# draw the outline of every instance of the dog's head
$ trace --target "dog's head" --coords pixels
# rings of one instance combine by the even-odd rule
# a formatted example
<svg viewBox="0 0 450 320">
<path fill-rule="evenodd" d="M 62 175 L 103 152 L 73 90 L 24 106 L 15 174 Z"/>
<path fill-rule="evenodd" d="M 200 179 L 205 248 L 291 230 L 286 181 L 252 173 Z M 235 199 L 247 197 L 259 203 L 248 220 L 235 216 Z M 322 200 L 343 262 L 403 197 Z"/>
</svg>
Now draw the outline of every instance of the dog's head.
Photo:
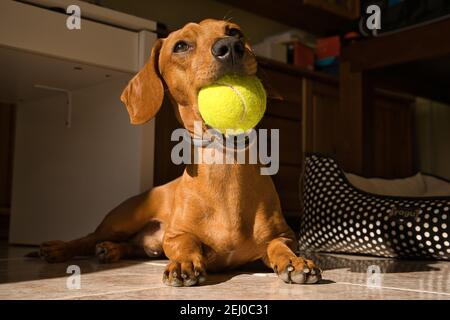
<svg viewBox="0 0 450 320">
<path fill-rule="evenodd" d="M 198 93 L 201 88 L 212 83 L 225 74 L 231 73 L 245 75 L 254 75 L 257 70 L 257 62 L 239 26 L 231 22 L 219 20 L 208 19 L 198 23 L 189 23 L 182 28 L 171 33 L 167 38 L 157 40 L 152 50 L 150 58 L 144 67 L 130 82 L 122 94 L 121 99 L 127 107 L 132 124 L 138 124 L 145 123 L 156 115 L 162 104 L 165 90 L 167 88 L 173 101 L 177 107 L 177 117 L 186 129 L 193 133 L 194 121 L 200 121 L 204 123 L 198 111 L 197 102 Z"/>
</svg>

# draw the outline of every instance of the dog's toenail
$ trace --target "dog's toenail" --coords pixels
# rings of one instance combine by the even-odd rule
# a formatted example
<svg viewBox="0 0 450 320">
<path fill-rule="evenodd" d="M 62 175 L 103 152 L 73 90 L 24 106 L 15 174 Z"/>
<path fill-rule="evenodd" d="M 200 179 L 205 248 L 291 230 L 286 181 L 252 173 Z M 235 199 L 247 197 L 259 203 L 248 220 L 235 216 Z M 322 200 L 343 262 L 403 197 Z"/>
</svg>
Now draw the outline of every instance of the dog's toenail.
<svg viewBox="0 0 450 320">
<path fill-rule="evenodd" d="M 309 273 L 310 271 L 310 269 L 308 268 L 304 268 L 303 271 L 305 273 Z"/>
<path fill-rule="evenodd" d="M 182 273 L 181 276 L 184 280 L 185 279 L 187 278 L 187 275 L 184 273 Z"/>
<path fill-rule="evenodd" d="M 316 274 L 316 270 L 313 269 L 311 272 L 311 275 L 315 275 Z"/>
<path fill-rule="evenodd" d="M 290 266 L 287 268 L 287 272 L 288 271 L 290 272 L 294 270 L 294 267 Z"/>
</svg>

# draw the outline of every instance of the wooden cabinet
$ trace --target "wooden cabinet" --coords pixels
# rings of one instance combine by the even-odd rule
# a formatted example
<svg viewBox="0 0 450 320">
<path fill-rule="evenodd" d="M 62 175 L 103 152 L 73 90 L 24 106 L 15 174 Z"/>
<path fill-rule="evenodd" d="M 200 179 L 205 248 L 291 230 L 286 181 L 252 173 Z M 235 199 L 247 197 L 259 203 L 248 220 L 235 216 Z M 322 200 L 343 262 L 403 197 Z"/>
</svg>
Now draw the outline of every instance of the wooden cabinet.
<svg viewBox="0 0 450 320">
<path fill-rule="evenodd" d="M 372 98 L 375 88 L 381 88 L 396 92 L 402 92 L 449 104 L 450 100 L 450 73 L 448 68 L 450 61 L 450 41 L 448 41 L 448 30 L 450 30 L 450 19 L 443 19 L 431 23 L 427 23 L 363 41 L 352 42 L 342 47 L 340 58 L 341 113 L 343 119 L 351 118 L 355 125 L 350 126 L 342 121 L 340 139 L 346 142 L 338 152 L 340 160 L 345 167 L 364 175 L 383 175 L 392 176 L 403 175 L 416 169 L 410 160 L 410 145 L 415 145 L 408 136 L 414 128 L 405 124 L 411 111 L 407 101 L 385 102 L 383 110 L 372 116 L 373 110 L 380 109 L 380 105 L 376 106 Z M 387 144 L 392 152 L 384 152 L 384 160 L 380 156 L 380 149 L 385 149 Z M 395 113 L 404 120 L 396 119 L 390 116 Z M 370 118 L 378 119 L 375 125 L 371 125 Z"/>
<path fill-rule="evenodd" d="M 336 149 L 339 142 L 337 139 L 337 121 L 339 106 L 339 94 L 337 82 L 333 83 L 329 83 L 305 79 L 304 82 L 304 103 L 303 107 L 304 121 L 304 152 L 316 152 L 336 157 Z"/>
<path fill-rule="evenodd" d="M 337 81 L 336 83 L 305 79 L 304 88 L 304 128 L 304 151 L 309 152 L 316 152 L 334 157 L 339 161 L 338 151 L 344 142 L 340 133 L 342 127 L 363 126 L 366 134 L 361 138 L 365 147 L 365 154 L 368 159 L 363 175 L 370 177 L 395 178 L 405 177 L 414 174 L 414 143 L 413 139 L 414 133 L 413 105 L 414 101 L 411 97 L 399 95 L 386 91 L 376 90 L 370 112 L 366 114 L 364 123 L 358 123 L 351 114 L 344 115 L 340 114 L 339 86 Z M 353 156 L 349 151 L 349 157 Z"/>
<path fill-rule="evenodd" d="M 414 152 L 414 143 L 413 139 L 414 135 L 414 120 L 413 99 L 405 96 L 400 96 L 386 92 L 377 92 L 373 108 L 373 116 L 371 121 L 372 133 L 369 137 L 369 142 L 372 146 L 372 161 L 369 162 L 369 176 L 388 178 L 398 178 L 410 176 L 415 173 Z"/>
</svg>

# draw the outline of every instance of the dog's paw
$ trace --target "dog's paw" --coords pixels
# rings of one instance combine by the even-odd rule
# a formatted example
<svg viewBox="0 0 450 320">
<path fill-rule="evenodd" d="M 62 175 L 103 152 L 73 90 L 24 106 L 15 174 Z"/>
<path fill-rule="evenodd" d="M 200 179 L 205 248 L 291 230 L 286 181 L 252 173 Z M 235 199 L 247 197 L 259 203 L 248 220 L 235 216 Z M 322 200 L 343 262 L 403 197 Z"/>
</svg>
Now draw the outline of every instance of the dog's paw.
<svg viewBox="0 0 450 320">
<path fill-rule="evenodd" d="M 274 266 L 274 270 L 283 281 L 287 283 L 309 284 L 313 284 L 319 282 L 322 278 L 322 271 L 315 265 L 313 261 L 305 259 L 301 257 L 295 257 L 293 258 L 285 259 L 280 262 Z"/>
<path fill-rule="evenodd" d="M 63 262 L 69 260 L 72 256 L 68 247 L 67 243 L 63 241 L 56 240 L 54 241 L 49 241 L 42 243 L 40 247 L 39 256 L 46 261 L 52 263 Z"/>
<path fill-rule="evenodd" d="M 163 276 L 163 283 L 167 285 L 177 287 L 186 286 L 192 286 L 203 283 L 205 281 L 206 273 L 201 263 L 185 262 L 180 263 L 178 262 L 170 262 L 166 267 Z"/>
<path fill-rule="evenodd" d="M 122 255 L 121 249 L 121 245 L 120 244 L 108 241 L 97 243 L 95 252 L 96 256 L 100 263 L 112 263 L 120 260 L 120 259 Z"/>
</svg>

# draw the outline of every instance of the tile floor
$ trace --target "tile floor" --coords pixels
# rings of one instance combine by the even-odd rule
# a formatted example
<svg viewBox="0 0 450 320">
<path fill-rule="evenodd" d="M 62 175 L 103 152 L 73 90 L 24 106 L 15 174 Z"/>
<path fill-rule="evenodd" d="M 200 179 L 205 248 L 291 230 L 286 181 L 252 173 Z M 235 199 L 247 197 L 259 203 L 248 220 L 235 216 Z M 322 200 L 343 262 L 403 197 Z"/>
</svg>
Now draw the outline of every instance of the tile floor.
<svg viewBox="0 0 450 320">
<path fill-rule="evenodd" d="M 38 259 L 23 258 L 24 253 L 30 252 L 30 248 L 2 245 L 0 249 L 0 299 L 203 299 L 372 299 L 450 299 L 450 262 L 422 261 L 402 261 L 356 256 L 323 254 L 315 255 L 315 259 L 324 271 L 324 280 L 318 285 L 292 285 L 284 283 L 268 270 L 258 266 L 247 267 L 239 272 L 210 275 L 205 284 L 199 287 L 181 288 L 174 288 L 163 285 L 161 280 L 166 260 L 133 261 L 129 260 L 109 265 L 98 264 L 95 259 L 77 259 L 66 263 L 48 264 Z M 79 265 L 81 272 L 80 289 L 67 289 L 67 280 L 69 276 L 66 272 L 68 265 Z M 368 277 L 367 269 L 371 266 L 374 271 L 379 269 L 380 273 Z"/>
</svg>

